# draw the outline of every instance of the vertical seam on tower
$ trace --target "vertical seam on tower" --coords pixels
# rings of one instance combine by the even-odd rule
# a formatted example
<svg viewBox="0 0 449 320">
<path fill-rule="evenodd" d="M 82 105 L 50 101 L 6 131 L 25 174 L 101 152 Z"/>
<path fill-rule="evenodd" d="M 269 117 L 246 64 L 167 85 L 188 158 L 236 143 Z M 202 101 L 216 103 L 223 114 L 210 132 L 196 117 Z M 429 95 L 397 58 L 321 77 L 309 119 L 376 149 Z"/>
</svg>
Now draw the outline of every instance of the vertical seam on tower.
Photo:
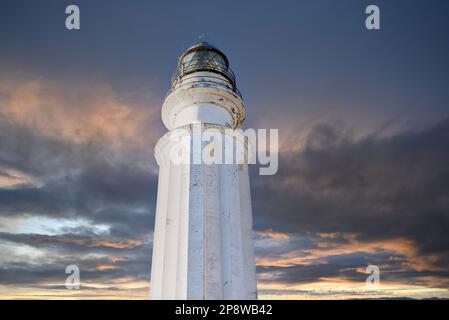
<svg viewBox="0 0 449 320">
<path fill-rule="evenodd" d="M 206 212 L 207 204 L 207 198 L 205 193 L 207 189 L 207 183 L 208 183 L 206 171 L 206 165 L 203 161 L 202 155 L 203 149 L 202 133 L 203 131 L 203 124 L 201 124 L 201 133 L 200 137 L 201 147 L 201 157 L 200 155 L 201 161 L 201 165 L 203 177 L 203 200 L 204 198 L 203 205 L 203 239 L 204 243 L 203 252 L 203 299 L 206 300 L 207 286 L 207 266 L 206 268 L 207 260 L 207 252 L 208 242 L 206 237 L 207 233 L 206 229 L 207 225 L 207 216 Z"/>
</svg>

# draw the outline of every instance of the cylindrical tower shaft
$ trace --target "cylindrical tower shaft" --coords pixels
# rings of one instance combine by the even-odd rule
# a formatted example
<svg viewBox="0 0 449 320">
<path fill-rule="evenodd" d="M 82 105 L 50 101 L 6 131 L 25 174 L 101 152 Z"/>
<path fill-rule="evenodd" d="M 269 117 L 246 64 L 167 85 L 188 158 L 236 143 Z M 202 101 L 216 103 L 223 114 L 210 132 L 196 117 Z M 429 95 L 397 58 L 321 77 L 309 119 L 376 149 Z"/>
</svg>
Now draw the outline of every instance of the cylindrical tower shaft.
<svg viewBox="0 0 449 320">
<path fill-rule="evenodd" d="M 246 163 L 229 163 L 204 161 L 204 150 L 213 150 L 212 154 L 224 154 L 231 148 L 234 155 L 238 146 L 246 149 L 246 142 L 234 138 L 232 130 L 240 127 L 244 120 L 244 107 L 226 56 L 213 46 L 203 42 L 187 50 L 180 58 L 177 71 L 162 109 L 163 122 L 170 131 L 161 138 L 155 148 L 155 157 L 160 166 L 151 274 L 151 299 L 257 299 L 254 255 L 252 239 L 252 215 L 248 169 Z M 204 133 L 211 129 L 220 134 L 223 144 L 218 144 L 212 137 L 204 138 Z M 180 153 L 184 153 L 183 161 L 176 160 Z M 234 141 L 235 145 L 225 142 Z"/>
</svg>

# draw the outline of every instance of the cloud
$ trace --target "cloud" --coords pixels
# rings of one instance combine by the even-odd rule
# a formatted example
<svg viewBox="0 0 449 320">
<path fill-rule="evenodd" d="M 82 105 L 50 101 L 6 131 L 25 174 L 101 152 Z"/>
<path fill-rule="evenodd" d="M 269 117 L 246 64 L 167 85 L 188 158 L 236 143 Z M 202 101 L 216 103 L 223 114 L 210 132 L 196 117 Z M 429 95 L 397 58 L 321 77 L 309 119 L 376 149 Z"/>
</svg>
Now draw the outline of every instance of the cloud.
<svg viewBox="0 0 449 320">
<path fill-rule="evenodd" d="M 111 145 L 119 147 L 134 145 L 141 147 L 146 146 L 148 141 L 154 142 L 160 127 L 157 122 L 160 122 L 159 109 L 140 105 L 129 105 L 125 102 L 120 100 L 119 96 L 107 85 L 99 84 L 92 88 L 80 87 L 66 88 L 59 84 L 47 81 L 37 80 L 18 81 L 14 80 L 0 80 L 0 95 L 1 113 L 11 121 L 23 126 L 34 129 L 43 134 L 79 143 L 88 141 L 105 140 Z"/>
<path fill-rule="evenodd" d="M 152 108 L 123 104 L 107 86 L 70 91 L 52 83 L 30 81 L 22 82 L 3 82 L 1 87 L 0 136 L 0 212 L 3 217 L 26 216 L 48 216 L 56 218 L 83 218 L 96 223 L 107 223 L 111 225 L 111 232 L 118 235 L 135 234 L 148 234 L 151 227 L 154 210 L 157 181 L 156 168 L 152 153 L 155 141 L 160 136 L 152 123 L 156 118 Z"/>
<path fill-rule="evenodd" d="M 50 235 L 32 234 L 15 234 L 0 232 L 0 239 L 7 241 L 25 244 L 30 246 L 39 247 L 52 246 L 57 247 L 61 247 L 61 245 L 65 245 L 77 247 L 81 247 L 107 249 L 132 249 L 144 244 L 143 240 L 131 239 L 114 239 L 102 237 L 95 237 L 82 235 L 66 234 L 48 236 Z"/>
<path fill-rule="evenodd" d="M 268 229 L 266 230 L 256 231 L 255 234 L 256 236 L 261 237 L 266 237 L 276 239 L 288 239 L 289 237 L 289 235 L 288 234 L 274 231 L 272 229 Z"/>
<path fill-rule="evenodd" d="M 272 177 L 252 176 L 253 184 L 255 224 L 258 229 L 272 228 L 279 232 L 306 234 L 341 234 L 354 235 L 359 243 L 353 243 L 352 251 L 363 244 L 387 245 L 403 253 L 408 250 L 407 256 L 412 260 L 426 260 L 431 264 L 426 269 L 448 267 L 449 241 L 449 173 L 447 165 L 449 161 L 449 120 L 445 119 L 431 127 L 418 131 L 408 131 L 385 137 L 373 135 L 357 139 L 345 129 L 324 123 L 313 128 L 307 136 L 302 149 L 281 153 L 279 174 Z"/>
<path fill-rule="evenodd" d="M 161 136 L 159 110 L 122 101 L 108 86 L 68 89 L 56 84 L 42 81 L 2 81 L 0 88 L 0 244 L 7 256 L 0 259 L 0 283 L 9 293 L 13 286 L 23 286 L 25 291 L 16 294 L 27 297 L 28 289 L 44 295 L 55 286 L 53 294 L 68 294 L 57 291 L 63 285 L 65 266 L 76 263 L 81 266 L 86 289 L 79 297 L 105 296 L 117 291 L 126 296 L 147 294 L 151 259 L 151 240 L 156 198 L 157 168 L 153 159 L 154 142 Z M 251 175 L 259 286 L 268 293 L 293 294 L 308 293 L 310 288 L 285 288 L 294 285 L 318 285 L 322 283 L 365 283 L 364 267 L 371 263 L 381 265 L 382 279 L 388 283 L 412 283 L 420 286 L 447 287 L 449 259 L 449 172 L 447 168 L 449 161 L 449 120 L 443 120 L 429 128 L 386 135 L 373 134 L 360 138 L 344 125 L 323 123 L 312 128 L 299 145 L 284 146 L 280 154 L 279 173 L 273 177 Z M 46 228 L 33 225 L 37 218 L 47 224 Z"/>
<path fill-rule="evenodd" d="M 139 288 L 138 295 L 143 297 L 144 292 L 148 293 L 152 227 L 156 195 L 157 175 L 153 154 L 154 143 L 160 135 L 160 126 L 155 126 L 152 121 L 160 121 L 154 108 L 123 103 L 107 85 L 87 88 L 68 89 L 56 84 L 42 81 L 2 81 L 0 88 L 0 208 L 1 221 L 0 245 L 9 255 L 0 260 L 0 286 L 8 286 L 4 290 L 11 292 L 17 289 L 19 296 L 31 290 L 37 295 L 45 294 L 45 288 L 50 295 L 67 294 L 51 290 L 51 284 L 58 283 L 60 288 L 64 288 L 65 267 L 70 264 L 79 264 L 88 292 L 83 291 L 82 296 L 108 296 L 108 292 L 122 290 L 122 296 Z M 17 233 L 21 225 L 26 225 L 27 233 Z M 46 226 L 31 226 L 37 221 L 51 224 Z M 46 231 L 52 234 L 41 234 Z"/>
<path fill-rule="evenodd" d="M 322 123 L 312 128 L 298 146 L 292 145 L 284 148 L 280 154 L 279 174 L 271 177 L 252 175 L 254 219 L 257 234 L 264 235 L 266 230 L 289 235 L 288 239 L 256 240 L 257 265 L 259 286 L 274 285 L 279 296 L 285 294 L 282 290 L 295 284 L 307 291 L 326 283 L 335 285 L 334 289 L 352 282 L 363 285 L 366 278 L 365 269 L 368 264 L 377 264 L 381 269 L 381 284 L 398 287 L 406 284 L 417 288 L 388 291 L 424 298 L 426 289 L 434 295 L 448 296 L 449 278 L 449 238 L 445 230 L 449 230 L 449 172 L 447 168 L 449 161 L 449 119 L 444 119 L 425 129 L 404 131 L 388 135 L 374 133 L 363 137 L 357 136 L 341 123 Z M 338 279 L 342 284 L 336 284 L 334 279 Z"/>
</svg>

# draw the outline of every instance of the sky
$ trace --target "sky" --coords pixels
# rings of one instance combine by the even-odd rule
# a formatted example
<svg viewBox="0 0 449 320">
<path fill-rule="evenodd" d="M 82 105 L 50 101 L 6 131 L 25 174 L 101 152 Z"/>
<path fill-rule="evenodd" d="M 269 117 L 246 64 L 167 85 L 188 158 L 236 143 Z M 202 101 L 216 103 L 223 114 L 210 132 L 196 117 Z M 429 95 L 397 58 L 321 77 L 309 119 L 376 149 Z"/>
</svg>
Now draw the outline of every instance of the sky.
<svg viewBox="0 0 449 320">
<path fill-rule="evenodd" d="M 246 128 L 279 128 L 279 172 L 274 176 L 259 176 L 256 166 L 251 171 L 255 247 L 259 298 L 270 299 L 449 298 L 449 62 L 449 2 L 440 0 L 424 1 L 329 1 L 113 1 L 17 0 L 0 2 L 0 299 L 79 299 L 144 299 L 148 297 L 158 170 L 152 148 L 165 131 L 159 113 L 179 56 L 203 34 L 228 56 L 246 105 Z M 369 31 L 365 28 L 365 8 L 371 3 L 380 6 L 381 30 Z M 76 3 L 81 10 L 81 30 L 65 29 L 65 7 Z M 66 290 L 66 266 L 79 265 L 81 290 Z M 380 267 L 380 287 L 375 289 L 365 287 L 366 268 L 370 263 Z"/>
</svg>

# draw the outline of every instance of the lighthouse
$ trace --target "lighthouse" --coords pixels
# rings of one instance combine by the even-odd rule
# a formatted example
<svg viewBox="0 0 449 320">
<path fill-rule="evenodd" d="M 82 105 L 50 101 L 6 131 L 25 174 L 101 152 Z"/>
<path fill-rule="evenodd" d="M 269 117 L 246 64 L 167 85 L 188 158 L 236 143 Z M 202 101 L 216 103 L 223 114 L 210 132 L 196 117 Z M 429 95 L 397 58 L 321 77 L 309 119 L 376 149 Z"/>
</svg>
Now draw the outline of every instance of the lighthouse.
<svg viewBox="0 0 449 320">
<path fill-rule="evenodd" d="M 228 59 L 223 52 L 206 42 L 201 41 L 184 52 L 179 58 L 177 68 L 171 82 L 171 86 L 162 107 L 162 120 L 168 131 L 158 142 L 155 148 L 155 157 L 159 167 L 159 174 L 152 261 L 150 297 L 154 299 L 257 299 L 254 251 L 252 237 L 252 214 L 248 166 L 247 162 L 236 161 L 238 150 L 248 152 L 248 143 L 231 134 L 242 126 L 245 118 L 245 111 L 241 95 L 237 88 L 234 74 L 230 68 Z M 204 152 L 216 159 L 227 159 L 222 161 L 205 161 Z M 217 143 L 217 134 L 207 135 L 209 129 L 218 134 L 223 143 Z M 184 161 L 175 161 L 182 152 Z"/>
</svg>

